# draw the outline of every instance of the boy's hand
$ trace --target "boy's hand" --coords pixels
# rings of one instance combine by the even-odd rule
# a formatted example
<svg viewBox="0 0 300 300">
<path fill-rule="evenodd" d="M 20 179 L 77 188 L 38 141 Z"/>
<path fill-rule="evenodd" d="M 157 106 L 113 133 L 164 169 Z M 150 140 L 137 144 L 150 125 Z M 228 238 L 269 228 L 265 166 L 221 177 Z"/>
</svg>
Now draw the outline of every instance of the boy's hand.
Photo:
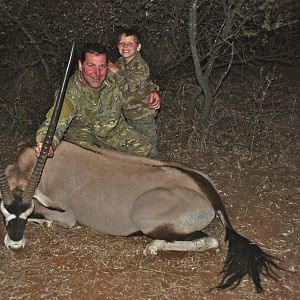
<svg viewBox="0 0 300 300">
<path fill-rule="evenodd" d="M 159 93 L 155 90 L 153 90 L 150 95 L 149 100 L 149 108 L 154 109 L 159 109 L 160 107 L 160 97 Z"/>
<path fill-rule="evenodd" d="M 114 64 L 110 61 L 108 61 L 108 66 L 109 70 L 113 73 L 115 73 L 119 71 L 119 68 Z"/>
<path fill-rule="evenodd" d="M 35 149 L 35 153 L 37 157 L 39 157 L 42 147 L 43 143 L 38 143 L 37 145 L 36 143 Z M 54 156 L 54 151 L 52 147 L 49 148 L 48 157 L 50 158 Z"/>
</svg>

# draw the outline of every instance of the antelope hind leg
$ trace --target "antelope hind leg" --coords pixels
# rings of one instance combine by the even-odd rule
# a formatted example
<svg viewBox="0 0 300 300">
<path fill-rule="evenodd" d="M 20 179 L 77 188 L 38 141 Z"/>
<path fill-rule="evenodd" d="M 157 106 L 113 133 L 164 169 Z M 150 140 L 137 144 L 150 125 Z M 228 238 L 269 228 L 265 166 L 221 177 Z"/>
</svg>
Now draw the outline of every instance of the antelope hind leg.
<svg viewBox="0 0 300 300">
<path fill-rule="evenodd" d="M 218 242 L 215 238 L 211 237 L 207 236 L 209 237 L 205 237 L 191 241 L 176 241 L 170 242 L 162 240 L 154 240 L 149 243 L 144 250 L 143 253 L 144 256 L 152 255 L 156 255 L 158 251 L 198 251 L 200 252 L 205 251 L 212 248 L 217 248 L 218 246 Z"/>
</svg>

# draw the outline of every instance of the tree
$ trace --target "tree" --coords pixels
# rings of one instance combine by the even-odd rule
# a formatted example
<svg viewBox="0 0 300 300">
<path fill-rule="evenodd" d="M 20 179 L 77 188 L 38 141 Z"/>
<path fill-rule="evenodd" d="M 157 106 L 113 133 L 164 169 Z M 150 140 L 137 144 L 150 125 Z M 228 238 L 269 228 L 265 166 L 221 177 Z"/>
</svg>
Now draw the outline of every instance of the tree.
<svg viewBox="0 0 300 300">
<path fill-rule="evenodd" d="M 288 29 L 296 23 L 292 14 L 292 10 L 288 10 L 287 17 L 283 19 L 282 12 L 284 3 L 280 3 L 273 0 L 237 0 L 221 1 L 191 0 L 189 15 L 189 37 L 190 45 L 195 71 L 196 78 L 204 97 L 200 124 L 202 128 L 209 117 L 214 98 L 226 77 L 231 69 L 233 64 L 251 63 L 264 61 L 282 61 L 287 54 L 286 45 L 279 45 L 275 48 L 269 48 L 268 51 L 263 51 L 266 45 L 273 43 L 278 38 L 277 34 L 284 29 Z M 223 72 L 217 78 L 216 69 L 222 68 Z"/>
</svg>

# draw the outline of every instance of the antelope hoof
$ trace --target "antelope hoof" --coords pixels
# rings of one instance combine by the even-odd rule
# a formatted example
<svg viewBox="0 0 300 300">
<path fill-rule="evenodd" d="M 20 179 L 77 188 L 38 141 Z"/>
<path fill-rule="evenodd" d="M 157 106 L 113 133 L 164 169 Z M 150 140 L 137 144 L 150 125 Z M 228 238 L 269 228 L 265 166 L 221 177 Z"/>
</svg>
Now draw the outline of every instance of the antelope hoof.
<svg viewBox="0 0 300 300">
<path fill-rule="evenodd" d="M 30 218 L 26 221 L 31 222 L 32 222 L 40 224 L 42 226 L 46 226 L 44 227 L 50 228 L 52 225 L 53 223 L 54 222 L 46 219 Z"/>
<path fill-rule="evenodd" d="M 195 243 L 196 247 L 196 251 L 205 251 L 212 248 L 217 248 L 219 244 L 217 240 L 218 239 L 216 239 L 212 237 L 205 237 L 192 241 Z"/>
<path fill-rule="evenodd" d="M 160 250 L 164 250 L 166 242 L 163 240 L 153 240 L 147 245 L 143 252 L 143 255 L 146 256 L 152 255 L 157 255 L 157 252 Z"/>
</svg>

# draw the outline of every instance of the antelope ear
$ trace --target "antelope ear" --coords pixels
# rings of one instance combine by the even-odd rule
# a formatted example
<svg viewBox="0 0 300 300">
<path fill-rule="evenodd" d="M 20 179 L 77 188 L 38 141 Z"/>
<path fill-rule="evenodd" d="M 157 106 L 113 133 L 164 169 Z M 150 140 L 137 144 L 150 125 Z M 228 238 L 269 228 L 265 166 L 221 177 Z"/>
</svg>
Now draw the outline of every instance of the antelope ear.
<svg viewBox="0 0 300 300">
<path fill-rule="evenodd" d="M 51 199 L 42 193 L 42 192 L 37 189 L 34 195 L 34 197 L 40 204 L 49 209 L 61 212 L 65 212 L 65 210 L 56 205 Z"/>
</svg>

